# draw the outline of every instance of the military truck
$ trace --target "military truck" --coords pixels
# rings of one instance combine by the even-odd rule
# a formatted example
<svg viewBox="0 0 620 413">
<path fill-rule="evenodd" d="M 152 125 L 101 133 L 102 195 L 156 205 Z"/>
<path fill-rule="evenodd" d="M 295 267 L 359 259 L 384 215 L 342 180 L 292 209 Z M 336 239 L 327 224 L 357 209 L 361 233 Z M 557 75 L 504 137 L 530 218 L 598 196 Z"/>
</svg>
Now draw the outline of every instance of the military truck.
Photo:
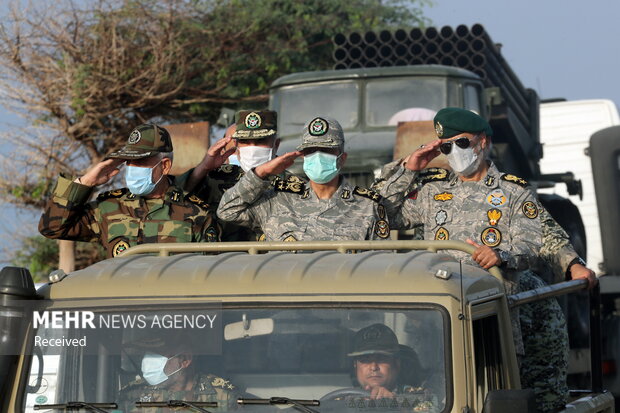
<svg viewBox="0 0 620 413">
<path fill-rule="evenodd" d="M 585 288 L 585 281 L 571 281 L 554 287 L 507 296 L 498 269 L 485 270 L 459 262 L 440 251 L 454 249 L 472 253 L 473 246 L 453 241 L 353 241 L 349 242 L 146 244 L 134 247 L 119 256 L 69 274 L 53 273 L 49 283 L 35 291 L 27 269 L 6 266 L 0 273 L 0 403 L 2 412 L 58 411 L 62 410 L 107 412 L 142 411 L 151 407 L 173 406 L 184 411 L 221 411 L 227 409 L 190 400 L 158 401 L 142 377 L 141 361 L 155 342 L 174 335 L 193 356 L 192 366 L 196 374 L 211 374 L 211 385 L 236 392 L 240 411 L 272 412 L 285 407 L 309 413 L 337 411 L 483 412 L 532 412 L 532 391 L 521 389 L 508 309 L 532 300 Z M 378 322 L 395 331 L 400 347 L 400 383 L 407 384 L 406 391 L 388 399 L 369 399 L 368 393 L 354 385 L 350 353 L 356 331 Z M 592 388 L 572 393 L 566 412 L 614 412 L 614 397 L 600 389 L 600 370 L 594 370 Z M 135 396 L 136 387 L 143 389 L 144 398 Z"/>
</svg>

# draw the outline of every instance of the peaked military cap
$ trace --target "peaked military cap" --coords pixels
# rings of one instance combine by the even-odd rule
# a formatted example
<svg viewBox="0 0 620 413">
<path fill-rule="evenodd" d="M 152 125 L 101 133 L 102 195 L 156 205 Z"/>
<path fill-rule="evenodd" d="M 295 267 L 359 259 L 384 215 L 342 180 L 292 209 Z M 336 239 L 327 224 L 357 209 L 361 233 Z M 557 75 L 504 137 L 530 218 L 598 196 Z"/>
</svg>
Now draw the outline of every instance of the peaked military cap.
<svg viewBox="0 0 620 413">
<path fill-rule="evenodd" d="M 341 125 L 335 119 L 328 117 L 317 117 L 306 123 L 304 127 L 302 137 L 302 144 L 296 148 L 300 151 L 307 148 L 338 148 L 342 150 L 344 149 L 344 134 Z"/>
<path fill-rule="evenodd" d="M 477 114 L 469 110 L 455 107 L 448 107 L 438 111 L 434 118 L 434 125 L 437 136 L 441 139 L 447 139 L 462 133 L 478 133 L 483 132 L 488 136 L 492 136 L 493 132 L 488 122 L 483 118 Z"/>
<path fill-rule="evenodd" d="M 162 152 L 172 152 L 173 148 L 171 138 L 169 133 L 165 128 L 152 124 L 142 124 L 133 130 L 130 134 L 125 146 L 119 150 L 111 153 L 106 156 L 106 160 L 112 158 L 129 160 L 146 158 Z"/>
<path fill-rule="evenodd" d="M 388 327 L 382 324 L 378 323 L 359 330 L 355 335 L 353 341 L 353 347 L 352 352 L 347 355 L 353 357 L 371 354 L 397 355 L 400 350 L 398 340 L 394 332 Z"/>
<path fill-rule="evenodd" d="M 275 135 L 277 132 L 277 112 L 269 110 L 244 110 L 236 112 L 236 130 L 232 137 L 240 140 L 247 139 L 260 139 Z"/>
</svg>

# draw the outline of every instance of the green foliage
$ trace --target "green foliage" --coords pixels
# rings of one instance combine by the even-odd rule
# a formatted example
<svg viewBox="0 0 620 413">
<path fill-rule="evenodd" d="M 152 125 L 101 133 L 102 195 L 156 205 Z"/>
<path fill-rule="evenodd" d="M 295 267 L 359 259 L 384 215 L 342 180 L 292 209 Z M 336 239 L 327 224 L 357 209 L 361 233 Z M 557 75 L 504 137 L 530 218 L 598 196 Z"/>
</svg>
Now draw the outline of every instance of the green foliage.
<svg viewBox="0 0 620 413">
<path fill-rule="evenodd" d="M 48 276 L 51 271 L 57 268 L 58 256 L 58 245 L 56 241 L 39 236 L 33 236 L 25 239 L 20 250 L 16 252 L 12 261 L 12 265 L 28 268 L 32 275 L 35 282 L 39 282 L 46 281 Z"/>
</svg>

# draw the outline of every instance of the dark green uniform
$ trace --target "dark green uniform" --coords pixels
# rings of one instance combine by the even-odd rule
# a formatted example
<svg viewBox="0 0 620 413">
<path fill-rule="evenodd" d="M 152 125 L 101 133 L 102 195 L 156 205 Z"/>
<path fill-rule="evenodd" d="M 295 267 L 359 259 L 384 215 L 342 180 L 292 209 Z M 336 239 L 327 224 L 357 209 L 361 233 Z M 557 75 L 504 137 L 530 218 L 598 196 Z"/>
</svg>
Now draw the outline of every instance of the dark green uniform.
<svg viewBox="0 0 620 413">
<path fill-rule="evenodd" d="M 105 192 L 99 195 L 95 201 L 87 202 L 93 189 L 61 176 L 39 222 L 39 232 L 49 238 L 90 242 L 99 241 L 106 250 L 108 257 L 113 257 L 132 246 L 145 243 L 192 242 L 212 242 L 219 241 L 219 234 L 212 214 L 208 209 L 208 205 L 199 197 L 185 193 L 178 187 L 172 184 L 163 198 L 159 199 L 137 196 L 129 192 L 126 188 Z"/>
</svg>

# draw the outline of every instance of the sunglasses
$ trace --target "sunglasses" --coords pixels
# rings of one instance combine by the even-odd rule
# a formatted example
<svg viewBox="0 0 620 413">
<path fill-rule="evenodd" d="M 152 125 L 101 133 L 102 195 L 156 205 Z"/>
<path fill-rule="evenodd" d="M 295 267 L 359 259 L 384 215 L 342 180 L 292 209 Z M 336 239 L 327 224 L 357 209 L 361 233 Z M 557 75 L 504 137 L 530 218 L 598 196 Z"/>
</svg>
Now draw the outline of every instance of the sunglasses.
<svg viewBox="0 0 620 413">
<path fill-rule="evenodd" d="M 439 147 L 440 152 L 446 155 L 447 155 L 451 152 L 453 143 L 457 145 L 459 148 L 464 149 L 468 148 L 471 144 L 471 140 L 466 137 L 462 137 L 455 140 L 441 143 Z M 476 137 L 475 135 L 474 138 Z"/>
</svg>

